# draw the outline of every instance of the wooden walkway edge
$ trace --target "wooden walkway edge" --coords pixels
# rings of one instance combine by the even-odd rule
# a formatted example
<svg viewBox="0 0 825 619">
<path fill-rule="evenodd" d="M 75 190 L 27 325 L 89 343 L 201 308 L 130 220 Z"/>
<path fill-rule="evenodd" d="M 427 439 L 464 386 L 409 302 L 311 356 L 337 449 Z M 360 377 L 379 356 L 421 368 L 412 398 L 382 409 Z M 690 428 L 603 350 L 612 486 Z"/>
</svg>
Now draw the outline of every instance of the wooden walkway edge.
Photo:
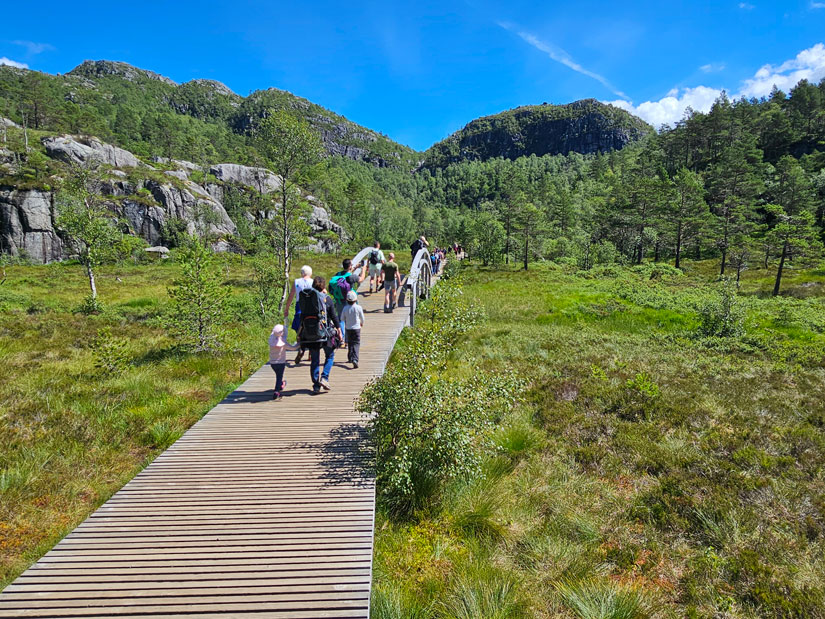
<svg viewBox="0 0 825 619">
<path fill-rule="evenodd" d="M 308 359 L 297 367 L 290 360 L 285 377 L 288 382 L 282 401 L 271 401 L 275 373 L 266 364 L 202 418 L 177 441 L 0 594 L 0 617 L 188 617 L 226 619 L 230 617 L 369 617 L 376 487 L 365 446 L 364 427 L 352 404 L 370 378 L 382 374 L 397 338 L 410 317 L 407 307 L 384 314 L 382 293 L 359 297 L 366 314 L 359 370 L 346 363 L 347 350 L 337 350 L 328 392 L 312 396 Z"/>
</svg>

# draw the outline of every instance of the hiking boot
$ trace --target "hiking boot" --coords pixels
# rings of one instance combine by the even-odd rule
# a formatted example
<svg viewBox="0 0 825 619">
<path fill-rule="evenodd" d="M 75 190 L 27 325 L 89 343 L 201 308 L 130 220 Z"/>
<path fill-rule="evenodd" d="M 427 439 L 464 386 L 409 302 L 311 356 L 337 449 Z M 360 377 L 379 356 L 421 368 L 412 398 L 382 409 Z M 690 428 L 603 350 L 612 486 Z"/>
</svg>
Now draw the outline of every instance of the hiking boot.
<svg viewBox="0 0 825 619">
<path fill-rule="evenodd" d="M 320 385 L 324 390 L 328 391 L 330 390 L 330 386 L 328 380 L 322 377 L 319 382 Z"/>
<path fill-rule="evenodd" d="M 300 364 L 304 354 L 304 350 L 302 349 L 300 350 L 299 350 L 295 358 L 294 364 Z"/>
<path fill-rule="evenodd" d="M 359 366 L 357 361 L 352 361 L 353 367 L 355 369 L 357 369 Z"/>
</svg>

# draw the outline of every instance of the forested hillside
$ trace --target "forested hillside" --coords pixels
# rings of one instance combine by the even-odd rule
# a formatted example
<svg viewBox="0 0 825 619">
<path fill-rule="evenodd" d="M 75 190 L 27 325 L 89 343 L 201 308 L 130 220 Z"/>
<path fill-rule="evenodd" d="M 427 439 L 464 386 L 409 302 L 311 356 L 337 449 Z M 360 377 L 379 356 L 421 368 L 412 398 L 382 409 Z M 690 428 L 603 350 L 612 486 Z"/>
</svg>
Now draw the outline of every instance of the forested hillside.
<svg viewBox="0 0 825 619">
<path fill-rule="evenodd" d="M 200 163 L 231 162 L 254 165 L 260 157 L 251 138 L 266 109 L 284 109 L 305 120 L 319 132 L 329 153 L 342 155 L 381 166 L 410 166 L 415 160 L 414 151 L 304 99 L 274 88 L 252 92 L 248 97 L 240 97 L 218 81 L 194 80 L 179 85 L 165 77 L 121 62 L 103 61 L 86 61 L 66 74 L 57 76 L 0 65 L 0 114 L 36 130 L 92 135 L 144 157 L 159 156 L 189 160 Z"/>
<path fill-rule="evenodd" d="M 618 150 L 652 132 L 652 127 L 623 110 L 590 98 L 564 105 L 547 105 L 524 106 L 474 120 L 459 131 L 431 147 L 426 153 L 425 164 L 428 168 L 442 167 L 456 162 L 468 160 L 485 160 L 496 157 L 512 159 L 529 155 L 566 155 L 572 152 L 583 154 L 603 153 Z"/>
<path fill-rule="evenodd" d="M 427 165 L 415 167 L 419 154 L 288 93 L 270 88 L 242 98 L 215 82 L 198 80 L 181 85 L 122 63 L 88 62 L 62 77 L 0 66 L 0 114 L 27 125 L 38 136 L 65 131 L 95 135 L 144 157 L 159 155 L 186 159 L 201 164 L 222 161 L 249 163 L 259 160 L 254 128 L 267 109 L 281 109 L 305 119 L 322 138 L 328 155 L 308 171 L 301 185 L 325 204 L 356 245 L 362 246 L 377 238 L 389 247 L 404 246 L 420 232 L 441 243 L 457 241 L 488 262 L 517 260 L 525 265 L 540 259 L 571 261 L 586 269 L 599 262 L 667 260 L 679 265 L 684 257 L 718 259 L 720 273 L 738 275 L 750 265 L 784 267 L 820 257 L 825 193 L 825 84 L 800 83 L 788 93 L 776 91 L 767 99 L 731 101 L 722 97 L 707 114 L 690 112 L 674 127 L 653 134 L 643 122 L 619 110 L 590 100 L 566 106 L 530 106 L 471 122 L 464 130 L 427 151 Z M 518 156 L 526 144 L 540 141 L 542 126 L 601 114 L 605 127 L 620 128 L 628 139 L 607 152 Z M 50 171 L 43 157 L 32 151 L 17 174 L 2 181 L 8 185 L 49 183 Z M 506 134 L 515 149 L 495 157 L 490 140 L 482 142 L 488 150 L 452 157 L 452 149 L 473 136 Z M 8 130 L 7 149 L 23 151 L 22 133 Z M 575 123 L 566 125 L 575 134 Z"/>
</svg>

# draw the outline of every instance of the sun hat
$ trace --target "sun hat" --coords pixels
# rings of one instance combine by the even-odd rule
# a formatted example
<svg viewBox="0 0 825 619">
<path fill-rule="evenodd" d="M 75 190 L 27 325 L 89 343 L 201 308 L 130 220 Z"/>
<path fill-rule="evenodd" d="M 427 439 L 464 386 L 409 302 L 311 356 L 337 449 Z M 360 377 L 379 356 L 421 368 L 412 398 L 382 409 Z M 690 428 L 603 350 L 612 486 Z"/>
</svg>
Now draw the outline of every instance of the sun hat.
<svg viewBox="0 0 825 619">
<path fill-rule="evenodd" d="M 354 290 L 350 290 L 347 294 L 347 301 L 356 301 L 357 299 L 357 294 Z"/>
<path fill-rule="evenodd" d="M 287 343 L 283 336 L 284 334 L 284 324 L 276 324 L 273 328 L 271 335 L 276 337 L 275 341 L 272 344 L 276 346 L 283 346 L 287 344 Z"/>
</svg>

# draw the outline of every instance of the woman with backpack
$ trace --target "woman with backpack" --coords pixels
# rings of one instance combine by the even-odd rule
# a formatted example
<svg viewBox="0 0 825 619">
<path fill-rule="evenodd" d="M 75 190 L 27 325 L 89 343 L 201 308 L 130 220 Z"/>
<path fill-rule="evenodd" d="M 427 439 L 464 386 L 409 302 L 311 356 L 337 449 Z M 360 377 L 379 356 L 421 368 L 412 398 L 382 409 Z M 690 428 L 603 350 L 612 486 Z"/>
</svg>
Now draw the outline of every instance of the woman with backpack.
<svg viewBox="0 0 825 619">
<path fill-rule="evenodd" d="M 376 241 L 373 248 L 370 253 L 368 258 L 369 268 L 369 277 L 370 293 L 373 293 L 373 281 L 375 281 L 375 293 L 380 290 L 382 283 L 382 268 L 386 261 L 383 253 L 380 247 L 380 242 Z"/>
<path fill-rule="evenodd" d="M 299 335 L 301 345 L 310 352 L 310 373 L 313 384 L 313 393 L 317 395 L 322 389 L 326 391 L 330 390 L 329 376 L 334 363 L 334 356 L 335 350 L 342 339 L 342 334 L 338 314 L 330 296 L 325 292 L 326 286 L 326 280 L 320 276 L 316 276 L 313 280 L 312 288 L 301 292 L 299 298 L 301 306 L 302 320 Z M 321 349 L 323 349 L 325 357 L 323 368 L 321 370 L 320 359 Z"/>
<path fill-rule="evenodd" d="M 308 265 L 301 266 L 301 277 L 296 279 L 287 299 L 284 309 L 284 320 L 288 318 L 290 308 L 294 299 L 295 301 L 295 311 L 291 327 L 297 334 L 299 330 L 301 321 L 301 314 L 298 302 L 298 296 L 302 290 L 312 287 L 313 280 L 312 277 L 312 268 Z M 304 353 L 304 347 L 299 347 L 297 355 L 295 359 L 295 364 L 300 364 Z"/>
</svg>

